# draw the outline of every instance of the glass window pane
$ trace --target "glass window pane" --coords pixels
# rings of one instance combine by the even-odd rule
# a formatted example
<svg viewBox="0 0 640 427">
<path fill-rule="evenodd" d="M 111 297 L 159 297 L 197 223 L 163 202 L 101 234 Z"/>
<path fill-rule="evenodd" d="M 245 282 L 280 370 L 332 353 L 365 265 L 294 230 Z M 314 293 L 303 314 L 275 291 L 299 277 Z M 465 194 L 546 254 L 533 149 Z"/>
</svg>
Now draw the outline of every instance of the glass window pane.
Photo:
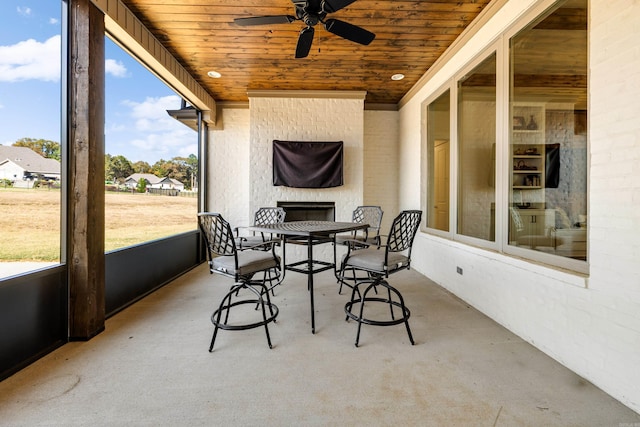
<svg viewBox="0 0 640 427">
<path fill-rule="evenodd" d="M 127 53 L 107 38 L 105 42 L 106 69 L 105 84 L 106 88 L 105 129 L 105 250 L 109 251 L 197 229 L 197 169 L 198 135 L 195 126 L 196 110 L 191 110 L 194 119 L 182 122 L 173 118 L 168 112 L 186 107 L 179 96 Z"/>
<path fill-rule="evenodd" d="M 549 12 L 519 33 L 510 40 L 510 74 L 511 83 L 510 100 L 512 119 L 510 146 L 510 169 L 509 244 L 516 246 L 586 261 L 587 183 L 587 0 L 571 1 L 571 7 L 559 7 Z"/>
<path fill-rule="evenodd" d="M 0 188 L 0 279 L 60 262 L 60 248 L 61 200 L 60 189 L 61 169 L 60 156 L 61 128 L 61 36 L 62 32 L 61 1 L 36 2 L 28 6 L 16 1 L 2 1 L 0 7 L 0 70 Z"/>
<path fill-rule="evenodd" d="M 427 167 L 428 171 L 427 198 L 427 227 L 449 232 L 450 192 L 450 168 L 449 164 L 450 154 L 450 91 L 448 90 L 427 106 Z"/>
<path fill-rule="evenodd" d="M 475 68 L 458 82 L 458 198 L 457 233 L 463 235 L 490 241 L 495 241 L 494 233 L 495 172 L 496 110 L 496 54 L 494 53 Z"/>
</svg>

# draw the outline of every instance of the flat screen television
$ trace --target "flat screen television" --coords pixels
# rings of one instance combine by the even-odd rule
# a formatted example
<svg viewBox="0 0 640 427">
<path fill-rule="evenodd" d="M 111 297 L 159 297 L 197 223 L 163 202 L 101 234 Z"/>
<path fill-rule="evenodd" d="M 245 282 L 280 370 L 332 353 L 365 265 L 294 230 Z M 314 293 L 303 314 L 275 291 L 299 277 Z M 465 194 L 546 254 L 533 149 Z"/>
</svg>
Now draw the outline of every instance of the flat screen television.
<svg viewBox="0 0 640 427">
<path fill-rule="evenodd" d="M 325 142 L 306 142 L 273 140 L 273 185 L 300 188 L 329 188 L 343 185 L 343 141 Z"/>
</svg>

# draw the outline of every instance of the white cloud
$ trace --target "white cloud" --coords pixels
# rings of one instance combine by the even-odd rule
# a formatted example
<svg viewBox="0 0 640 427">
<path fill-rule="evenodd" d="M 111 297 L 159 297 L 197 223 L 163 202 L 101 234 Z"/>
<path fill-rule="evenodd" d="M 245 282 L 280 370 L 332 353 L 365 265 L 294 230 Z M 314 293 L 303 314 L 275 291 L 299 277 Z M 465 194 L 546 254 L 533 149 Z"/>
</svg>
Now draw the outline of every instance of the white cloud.
<svg viewBox="0 0 640 427">
<path fill-rule="evenodd" d="M 54 24 L 58 24 L 59 20 L 56 18 L 50 18 L 49 20 L 49 24 L 56 25 Z"/>
<path fill-rule="evenodd" d="M 160 97 L 148 97 L 142 103 L 128 100 L 123 102 L 124 106 L 129 107 L 131 111 L 128 115 L 134 119 L 135 131 L 139 137 L 130 140 L 129 144 L 143 151 L 151 153 L 148 157 L 169 159 L 179 156 L 186 157 L 197 152 L 197 134 L 192 130 L 168 115 L 167 110 L 180 109 L 180 97 L 175 95 Z"/>
<path fill-rule="evenodd" d="M 127 100 L 122 103 L 131 109 L 131 115 L 136 121 L 136 129 L 139 131 L 157 131 L 174 129 L 177 121 L 169 116 L 166 111 L 171 110 L 179 109 L 181 104 L 179 96 L 173 95 L 161 97 L 148 97 L 142 102 L 129 101 Z"/>
<path fill-rule="evenodd" d="M 20 15 L 27 16 L 31 15 L 32 10 L 28 7 L 22 7 L 18 6 L 17 9 L 17 11 Z"/>
<path fill-rule="evenodd" d="M 105 72 L 115 77 L 127 77 L 127 70 L 123 63 L 119 61 L 112 59 L 105 59 Z"/>
<path fill-rule="evenodd" d="M 0 82 L 13 82 L 29 80 L 57 81 L 60 79 L 61 65 L 60 51 L 61 39 L 60 35 L 55 35 L 47 40 L 43 43 L 32 39 L 25 40 L 13 45 L 5 46 L 0 46 Z"/>
</svg>

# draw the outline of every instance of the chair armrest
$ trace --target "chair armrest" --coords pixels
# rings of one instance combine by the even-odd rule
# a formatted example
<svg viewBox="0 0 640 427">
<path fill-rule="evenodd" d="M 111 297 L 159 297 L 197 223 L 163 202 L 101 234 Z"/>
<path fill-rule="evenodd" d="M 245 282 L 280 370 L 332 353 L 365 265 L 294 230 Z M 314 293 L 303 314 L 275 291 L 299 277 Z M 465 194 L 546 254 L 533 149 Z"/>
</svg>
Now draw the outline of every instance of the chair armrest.
<svg viewBox="0 0 640 427">
<path fill-rule="evenodd" d="M 357 239 L 346 239 L 342 241 L 342 243 L 348 246 L 353 249 L 353 248 L 358 247 L 368 247 L 372 245 L 372 243 Z"/>
<path fill-rule="evenodd" d="M 237 226 L 233 228 L 233 230 L 235 233 L 236 237 L 238 237 L 241 230 L 244 230 L 248 228 L 249 227 L 243 226 Z"/>
<path fill-rule="evenodd" d="M 366 242 L 361 240 L 353 239 L 347 239 L 342 242 L 348 246 L 348 253 L 352 250 L 356 250 L 363 249 L 371 247 L 375 247 L 376 249 L 380 249 L 385 247 L 385 245 L 381 245 L 379 240 L 375 242 Z"/>
<path fill-rule="evenodd" d="M 272 248 L 273 246 L 277 246 L 280 242 L 280 240 L 278 239 L 272 239 L 260 243 L 247 246 L 243 246 L 240 248 L 236 248 L 241 251 L 258 249 L 261 250 L 268 250 Z"/>
</svg>

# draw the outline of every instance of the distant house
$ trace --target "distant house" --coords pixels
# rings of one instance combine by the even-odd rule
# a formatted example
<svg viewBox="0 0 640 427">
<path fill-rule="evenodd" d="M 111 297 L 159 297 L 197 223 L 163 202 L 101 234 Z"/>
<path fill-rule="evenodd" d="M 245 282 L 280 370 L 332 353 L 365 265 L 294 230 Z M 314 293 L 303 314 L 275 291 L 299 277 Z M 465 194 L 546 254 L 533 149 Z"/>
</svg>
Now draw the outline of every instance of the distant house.
<svg viewBox="0 0 640 427">
<path fill-rule="evenodd" d="M 125 179 L 125 185 L 130 188 L 137 188 L 138 183 L 141 179 L 145 179 L 148 182 L 147 187 L 154 189 L 172 189 L 182 191 L 184 190 L 184 184 L 174 179 L 168 177 L 160 178 L 153 174 L 138 173 L 134 173 Z"/>
<path fill-rule="evenodd" d="M 7 179 L 15 183 L 23 181 L 46 180 L 60 180 L 61 170 L 60 162 L 54 159 L 50 159 L 43 157 L 29 148 L 25 147 L 5 146 L 0 144 L 0 179 Z"/>
</svg>

